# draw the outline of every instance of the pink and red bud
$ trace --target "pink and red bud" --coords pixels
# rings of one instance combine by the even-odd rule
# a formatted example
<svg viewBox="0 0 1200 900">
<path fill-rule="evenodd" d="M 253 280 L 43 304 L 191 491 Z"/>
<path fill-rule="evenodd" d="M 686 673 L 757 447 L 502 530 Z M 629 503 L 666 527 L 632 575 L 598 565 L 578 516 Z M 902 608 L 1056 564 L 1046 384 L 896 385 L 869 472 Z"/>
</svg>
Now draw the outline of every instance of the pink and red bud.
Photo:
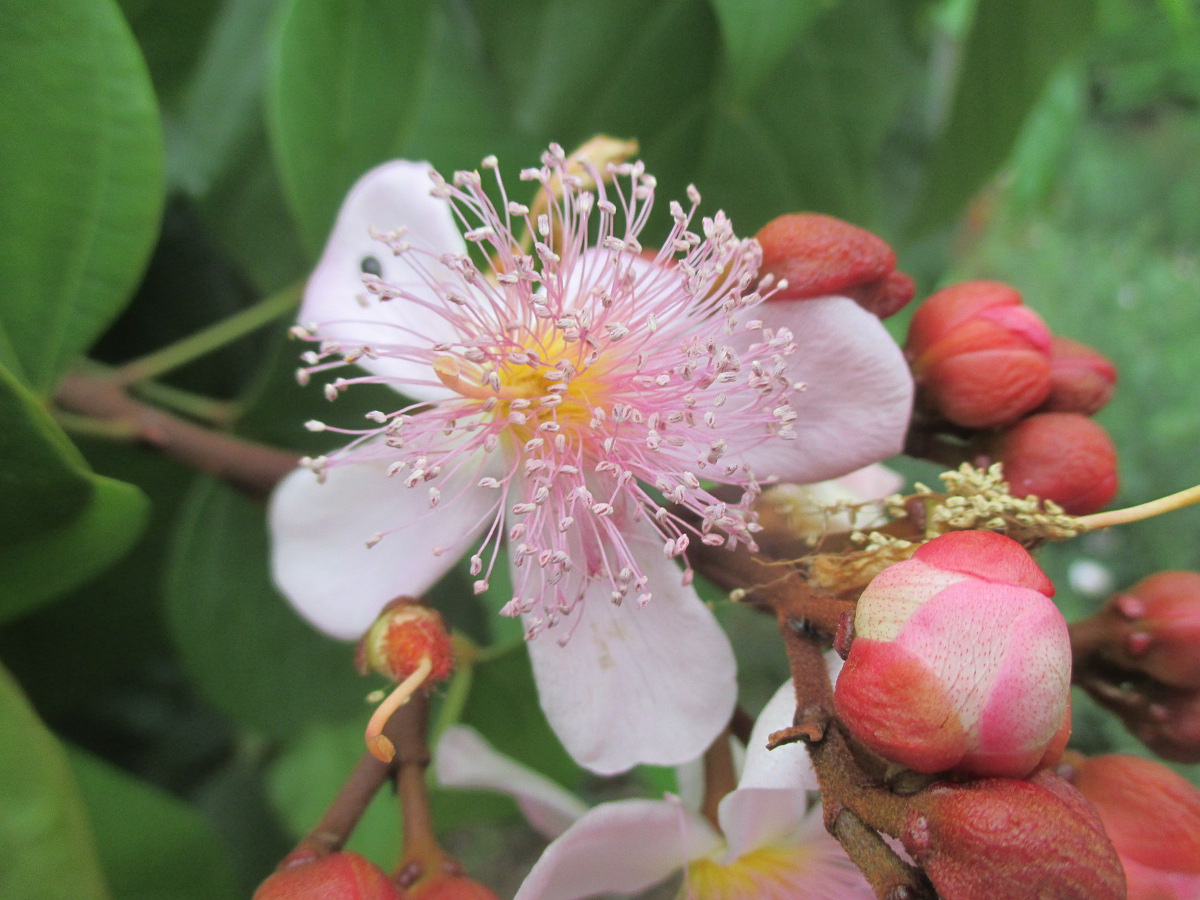
<svg viewBox="0 0 1200 900">
<path fill-rule="evenodd" d="M 955 284 L 932 295 L 923 302 L 912 319 L 905 349 L 920 391 L 920 402 L 948 421 L 969 428 L 992 428 L 1011 424 L 1043 403 L 1051 392 L 1051 334 L 1039 316 L 1023 304 L 1018 291 L 998 282 L 977 281 Z"/>
<path fill-rule="evenodd" d="M 826 215 L 804 213 L 780 216 L 763 227 L 756 236 L 763 252 L 761 270 L 787 282 L 787 286 L 772 295 L 772 300 L 793 300 L 832 295 L 849 297 L 871 312 L 882 318 L 892 315 L 912 299 L 916 290 L 911 278 L 895 269 L 896 259 L 894 251 L 882 238 L 846 222 Z"/>
<path fill-rule="evenodd" d="M 358 854 L 344 851 L 318 856 L 309 851 L 302 854 L 294 853 L 283 861 L 277 870 L 262 883 L 253 895 L 253 900 L 405 900 L 405 894 L 382 870 Z"/>
<path fill-rule="evenodd" d="M 1200 791 L 1188 781 L 1157 762 L 1130 755 L 1114 754 L 1087 759 L 1074 754 L 1070 762 L 1071 782 L 1096 809 L 1125 869 L 1129 900 L 1193 900 L 1200 897 Z"/>
<path fill-rule="evenodd" d="M 432 667 L 426 681 L 433 682 L 443 680 L 451 674 L 454 666 L 453 646 L 440 613 L 409 598 L 399 598 L 387 606 L 364 636 L 357 649 L 356 662 L 363 675 L 372 670 L 399 683 L 415 672 L 423 659 L 429 659 Z"/>
<path fill-rule="evenodd" d="M 1084 415 L 1076 413 L 1041 413 L 1025 419 L 998 437 L 992 454 L 1002 462 L 1004 475 L 1012 494 L 1017 497 L 1032 495 L 1055 502 L 1071 515 L 1086 515 L 1097 511 L 1109 503 L 1118 488 L 1116 451 L 1105 429 Z"/>
<path fill-rule="evenodd" d="M 1097 814 L 1076 790 L 1050 771 L 1043 770 L 1027 781 L 996 777 L 958 785 L 936 785 L 914 796 L 901 841 L 911 856 L 929 877 L 940 896 L 949 900 L 1021 900 L 1034 897 L 1052 897 L 1058 900 L 1119 900 L 1125 896 L 1122 866 Z"/>
<path fill-rule="evenodd" d="M 1152 575 L 1113 597 L 1098 616 L 1106 627 L 1108 639 L 1104 651 L 1108 658 L 1122 667 L 1144 673 L 1164 684 L 1183 689 L 1200 690 L 1200 573 L 1181 571 L 1167 571 Z"/>
<path fill-rule="evenodd" d="M 883 757 L 925 774 L 950 770 L 971 775 L 1021 777 L 1058 757 L 1070 733 L 1069 696 L 1071 649 L 1065 620 L 1050 599 L 1054 586 L 1019 543 L 992 532 L 969 531 L 948 533 L 918 548 L 912 559 L 890 566 L 870 583 L 859 599 L 854 621 L 855 636 L 834 693 L 838 715 L 857 739 Z"/>
<path fill-rule="evenodd" d="M 1115 366 L 1106 357 L 1087 345 L 1060 336 L 1051 336 L 1051 391 L 1040 410 L 1048 412 L 1069 412 L 1091 415 L 1103 408 L 1111 398 L 1117 376 Z"/>
</svg>

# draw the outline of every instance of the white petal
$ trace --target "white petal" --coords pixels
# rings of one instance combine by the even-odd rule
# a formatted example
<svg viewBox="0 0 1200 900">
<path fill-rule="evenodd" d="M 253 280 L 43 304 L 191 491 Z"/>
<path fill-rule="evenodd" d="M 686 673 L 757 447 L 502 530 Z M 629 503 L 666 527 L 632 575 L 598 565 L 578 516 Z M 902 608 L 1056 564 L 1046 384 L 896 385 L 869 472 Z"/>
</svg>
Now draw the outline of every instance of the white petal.
<svg viewBox="0 0 1200 900">
<path fill-rule="evenodd" d="M 808 807 L 807 792 L 800 789 L 745 788 L 740 787 L 724 797 L 719 804 L 718 819 L 728 844 L 726 862 L 733 861 L 744 854 L 768 845 L 795 831 L 803 820 Z"/>
<path fill-rule="evenodd" d="M 283 479 L 272 497 L 269 514 L 272 543 L 272 572 L 276 585 L 306 619 L 330 636 L 355 640 L 368 628 L 384 605 L 399 595 L 421 596 L 462 556 L 481 532 L 487 512 L 496 503 L 495 493 L 473 487 L 481 474 L 479 466 L 469 465 L 439 481 L 443 496 L 454 499 L 431 510 L 425 487 L 406 488 L 402 478 L 387 478 L 386 462 L 368 461 L 330 467 L 323 485 L 309 470 L 299 469 Z M 368 550 L 366 543 L 373 535 L 399 529 Z M 435 548 L 447 548 L 446 552 L 435 556 Z"/>
<path fill-rule="evenodd" d="M 387 246 L 371 237 L 369 228 L 384 232 L 407 226 L 413 243 L 437 253 L 465 253 L 465 245 L 447 202 L 430 196 L 429 163 L 398 160 L 374 168 L 358 180 L 346 196 L 320 261 L 309 280 L 298 319 L 303 324 L 318 323 L 321 337 L 342 342 L 347 350 L 366 344 L 385 343 L 413 344 L 426 348 L 440 341 L 454 340 L 456 332 L 447 319 L 436 311 L 401 298 L 382 302 L 367 291 L 362 282 L 364 259 L 372 258 L 384 281 L 441 307 L 435 292 L 416 274 L 409 256 L 394 256 Z M 386 357 L 374 359 L 363 356 L 357 364 L 371 372 L 404 380 L 403 392 L 421 401 L 450 397 L 450 391 L 438 383 L 410 385 L 409 381 L 428 382 L 433 376 L 427 363 Z"/>
<path fill-rule="evenodd" d="M 660 540 L 627 533 L 627 538 L 647 580 L 652 599 L 642 608 L 631 595 L 619 608 L 611 602 L 608 579 L 594 581 L 573 615 L 528 641 L 541 706 L 568 752 L 582 765 L 601 774 L 615 774 L 642 763 L 676 765 L 700 755 L 727 724 L 736 699 L 735 662 L 727 636 L 691 587 L 682 586 L 680 568 L 662 555 Z M 649 529 L 644 523 L 629 528 Z"/>
<path fill-rule="evenodd" d="M 786 744 L 773 750 L 767 750 L 767 740 L 771 733 L 792 726 L 796 706 L 795 691 L 790 678 L 775 693 L 755 722 L 747 748 L 746 764 L 738 788 L 785 788 L 799 790 L 817 790 L 817 781 L 806 747 L 802 742 Z"/>
<path fill-rule="evenodd" d="M 786 358 L 788 378 L 807 387 L 791 396 L 798 417 L 793 426 L 798 438 L 792 441 L 770 440 L 742 453 L 760 478 L 775 477 L 782 481 L 805 483 L 833 478 L 900 452 L 912 407 L 912 379 L 900 348 L 877 318 L 847 298 L 831 297 L 800 301 L 767 301 L 748 310 L 745 317 L 762 320 L 767 329 L 789 328 L 798 347 Z"/>
<path fill-rule="evenodd" d="M 548 847 L 518 891 L 514 900 L 572 900 L 608 893 L 631 894 L 645 889 L 666 878 L 690 861 L 707 855 L 721 846 L 721 839 L 702 817 L 684 810 L 678 802 L 669 798 L 663 801 L 629 800 L 603 804 L 591 810 Z"/>
<path fill-rule="evenodd" d="M 435 753 L 435 768 L 438 781 L 442 786 L 486 789 L 509 794 L 517 801 L 531 826 L 548 839 L 555 839 L 588 811 L 587 805 L 555 782 L 499 752 L 474 730 L 465 726 L 454 726 L 446 730 L 439 741 Z"/>
</svg>

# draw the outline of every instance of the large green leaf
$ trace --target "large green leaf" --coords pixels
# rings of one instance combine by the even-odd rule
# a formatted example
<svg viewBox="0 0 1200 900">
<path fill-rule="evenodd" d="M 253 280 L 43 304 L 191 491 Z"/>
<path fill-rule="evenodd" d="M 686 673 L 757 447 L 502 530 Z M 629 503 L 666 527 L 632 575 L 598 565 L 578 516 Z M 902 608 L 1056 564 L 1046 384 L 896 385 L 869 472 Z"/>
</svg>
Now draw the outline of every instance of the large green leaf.
<svg viewBox="0 0 1200 900">
<path fill-rule="evenodd" d="M 80 750 L 70 753 L 70 760 L 92 823 L 100 859 L 116 900 L 156 900 L 168 897 L 174 900 L 206 900 L 237 895 L 233 874 L 226 850 L 210 827 L 188 805 Z"/>
<path fill-rule="evenodd" d="M 108 898 L 86 814 L 62 747 L 40 721 L 7 671 L 0 667 L 0 895 L 7 900 L 104 900 Z"/>
<path fill-rule="evenodd" d="M 839 0 L 711 0 L 720 24 L 728 59 L 728 65 L 736 94 L 744 98 L 754 93 L 782 60 L 790 47 L 807 26 Z"/>
<path fill-rule="evenodd" d="M 1027 116 L 1058 64 L 1073 52 L 1090 33 L 1095 10 L 1094 0 L 1065 0 L 1049 4 L 1039 0 L 980 0 L 961 59 L 953 103 L 934 153 L 914 227 L 921 229 L 936 226 L 957 214 L 969 198 L 1006 159 Z"/>
<path fill-rule="evenodd" d="M 148 511 L 147 499 L 136 487 L 92 473 L 76 449 L 36 399 L 4 369 L 0 370 L 0 479 L 0 621 L 18 615 L 88 579 L 121 557 L 139 536 Z"/>
<path fill-rule="evenodd" d="M 776 77 L 747 103 L 723 97 L 706 123 L 703 170 L 695 177 L 706 199 L 726 209 L 741 232 L 751 232 L 776 215 L 805 209 L 844 217 L 866 227 L 878 228 L 881 202 L 880 173 L 886 139 L 892 131 L 916 75 L 913 61 L 891 7 L 861 0 L 846 0 L 814 23 L 788 51 Z"/>
<path fill-rule="evenodd" d="M 293 735 L 312 722 L 344 718 L 348 711 L 362 707 L 363 696 L 373 686 L 358 676 L 354 668 L 352 645 L 325 638 L 300 619 L 273 587 L 268 570 L 268 548 L 264 510 L 225 486 L 204 478 L 199 481 L 180 518 L 166 586 L 169 626 L 184 661 L 201 692 L 218 707 L 250 727 L 272 735 Z"/>
<path fill-rule="evenodd" d="M 430 44 L 432 4 L 424 0 L 394 0 L 385 4 L 366 0 L 292 0 L 284 9 L 269 76 L 269 123 L 276 156 L 301 229 L 313 248 L 324 240 L 343 195 L 356 178 L 373 165 L 398 154 L 408 142 L 424 88 Z"/>
<path fill-rule="evenodd" d="M 0 231 L 0 281 L 6 294 L 0 309 L 0 362 L 38 392 L 48 392 L 69 363 L 89 346 L 126 303 L 156 238 L 162 199 L 162 142 L 153 91 L 137 46 L 113 0 L 8 0 L 0 9 L 0 104 L 10 125 L 0 130 Z"/>
</svg>

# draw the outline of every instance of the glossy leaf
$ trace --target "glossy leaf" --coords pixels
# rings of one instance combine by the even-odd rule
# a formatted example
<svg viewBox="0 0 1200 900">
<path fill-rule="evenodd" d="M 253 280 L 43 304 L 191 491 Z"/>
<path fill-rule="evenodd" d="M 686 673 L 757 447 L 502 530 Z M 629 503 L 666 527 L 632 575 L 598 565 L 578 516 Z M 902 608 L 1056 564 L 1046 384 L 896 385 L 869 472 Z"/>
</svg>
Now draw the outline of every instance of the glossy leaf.
<svg viewBox="0 0 1200 900">
<path fill-rule="evenodd" d="M 55 900 L 68 897 L 74 900 L 105 900 L 108 896 L 83 803 L 62 747 L 41 722 L 8 672 L 0 667 L 0 861 L 0 896 L 23 900 Z"/>
<path fill-rule="evenodd" d="M 915 66 L 891 8 L 862 0 L 844 0 L 812 26 L 788 52 L 775 79 L 749 103 L 723 102 L 710 113 L 704 140 L 703 167 L 695 177 L 707 201 L 727 210 L 740 233 L 751 233 L 782 212 L 817 211 L 842 217 L 868 228 L 880 226 L 880 173 L 885 141 L 893 128 L 915 77 Z M 877 61 L 870 65 L 852 63 L 855 58 Z"/>
<path fill-rule="evenodd" d="M 278 164 L 301 230 L 315 251 L 322 243 L 346 190 L 369 167 L 400 154 L 409 139 L 427 74 L 432 5 L 425 0 L 394 0 L 385 4 L 364 0 L 292 0 L 283 12 L 269 76 L 268 121 Z"/>
<path fill-rule="evenodd" d="M 963 52 L 953 104 L 934 152 L 915 223 L 918 230 L 935 226 L 955 215 L 983 182 L 1005 161 L 1025 120 L 1057 66 L 1074 51 L 1089 34 L 1095 11 L 1095 0 L 1067 0 L 1057 3 L 1044 3 L 1037 0 L 980 0 Z"/>
<path fill-rule="evenodd" d="M 205 698 L 249 727 L 276 736 L 295 734 L 311 722 L 343 718 L 349 710 L 361 708 L 363 695 L 374 686 L 359 676 L 353 666 L 354 646 L 326 638 L 302 621 L 273 587 L 269 574 L 265 515 L 262 508 L 221 484 L 205 479 L 198 482 L 181 515 L 170 560 L 166 588 L 169 627 L 189 671 Z"/>
<path fill-rule="evenodd" d="M 0 368 L 0 459 L 4 460 L 0 481 L 0 620 L 24 613 L 38 604 L 84 582 L 121 557 L 128 550 L 141 532 L 149 508 L 145 496 L 136 487 L 92 473 L 84 460 L 39 402 L 7 372 Z"/>
<path fill-rule="evenodd" d="M 93 342 L 129 299 L 157 235 L 162 198 L 162 141 L 152 88 L 138 48 L 113 0 L 10 0 L 0 11 L 0 105 L 12 126 L 0 130 L 0 235 L 0 282 L 6 298 L 0 309 L 0 362 L 38 392 L 49 392 L 64 369 Z"/>
<path fill-rule="evenodd" d="M 755 92 L 779 64 L 799 35 L 818 17 L 836 4 L 839 0 L 711 0 L 719 21 L 728 59 L 728 65 L 737 96 L 745 98 Z"/>
<path fill-rule="evenodd" d="M 120 900 L 150 900 L 167 896 L 176 900 L 206 900 L 218 897 L 232 897 L 237 894 L 232 869 L 223 846 L 206 822 L 186 804 L 80 750 L 68 754 L 93 826 L 97 850 L 113 894 Z"/>
</svg>

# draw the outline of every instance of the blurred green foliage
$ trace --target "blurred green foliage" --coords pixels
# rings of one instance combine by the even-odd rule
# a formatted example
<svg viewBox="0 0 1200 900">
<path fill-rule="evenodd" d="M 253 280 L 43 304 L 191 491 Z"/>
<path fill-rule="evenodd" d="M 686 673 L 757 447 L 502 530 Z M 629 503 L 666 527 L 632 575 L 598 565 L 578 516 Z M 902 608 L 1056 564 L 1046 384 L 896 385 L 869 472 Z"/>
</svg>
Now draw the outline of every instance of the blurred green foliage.
<svg viewBox="0 0 1200 900">
<path fill-rule="evenodd" d="M 1116 400 L 1101 416 L 1121 451 L 1122 502 L 1138 502 L 1196 482 L 1194 382 L 1200 359 L 1200 16 L 1190 0 L 973 0 L 637 0 L 395 0 L 121 0 L 6 0 L 0 4 L 0 104 L 18 124 L 0 135 L 0 621 L 0 657 L 14 674 L 0 685 L 0 894 L 6 898 L 246 896 L 319 812 L 358 753 L 367 684 L 352 674 L 349 648 L 309 631 L 268 582 L 264 517 L 252 503 L 140 447 L 80 432 L 51 405 L 57 379 L 75 366 L 124 363 L 180 339 L 304 277 L 346 189 L 365 168 L 390 157 L 426 158 L 446 172 L 495 152 L 505 165 L 527 166 L 552 139 L 570 149 L 598 131 L 637 139 L 665 198 L 681 196 L 691 181 L 747 235 L 778 214 L 804 209 L 839 215 L 885 235 L 926 293 L 947 280 L 990 276 L 1016 284 L 1056 331 L 1093 344 L 1114 359 L 1122 376 Z M 319 390 L 296 388 L 282 320 L 269 336 L 254 334 L 169 373 L 148 397 L 210 414 L 235 433 L 310 453 L 329 445 L 300 427 L 323 402 Z M 605 790 L 568 760 L 541 716 L 520 643 L 477 667 L 460 713 L 501 748 L 589 796 Z M 1073 586 L 1071 567 L 1082 558 L 1103 564 L 1120 587 L 1157 568 L 1200 568 L 1200 510 L 1051 548 L 1045 558 L 1069 617 L 1085 614 L 1100 599 Z M 760 619 L 728 606 L 719 611 L 736 644 L 747 703 L 761 706 L 787 670 Z M 498 798 L 444 791 L 436 799 L 445 829 L 501 822 L 523 849 L 514 805 Z M 453 623 L 486 647 L 511 639 L 456 573 L 436 595 Z M 1138 748 L 1108 717 L 1081 702 L 1075 737 L 1085 749 Z M 386 799 L 373 808 L 354 844 L 385 863 L 394 855 L 397 823 Z M 511 886 L 502 863 L 476 858 L 478 869 Z"/>
</svg>

